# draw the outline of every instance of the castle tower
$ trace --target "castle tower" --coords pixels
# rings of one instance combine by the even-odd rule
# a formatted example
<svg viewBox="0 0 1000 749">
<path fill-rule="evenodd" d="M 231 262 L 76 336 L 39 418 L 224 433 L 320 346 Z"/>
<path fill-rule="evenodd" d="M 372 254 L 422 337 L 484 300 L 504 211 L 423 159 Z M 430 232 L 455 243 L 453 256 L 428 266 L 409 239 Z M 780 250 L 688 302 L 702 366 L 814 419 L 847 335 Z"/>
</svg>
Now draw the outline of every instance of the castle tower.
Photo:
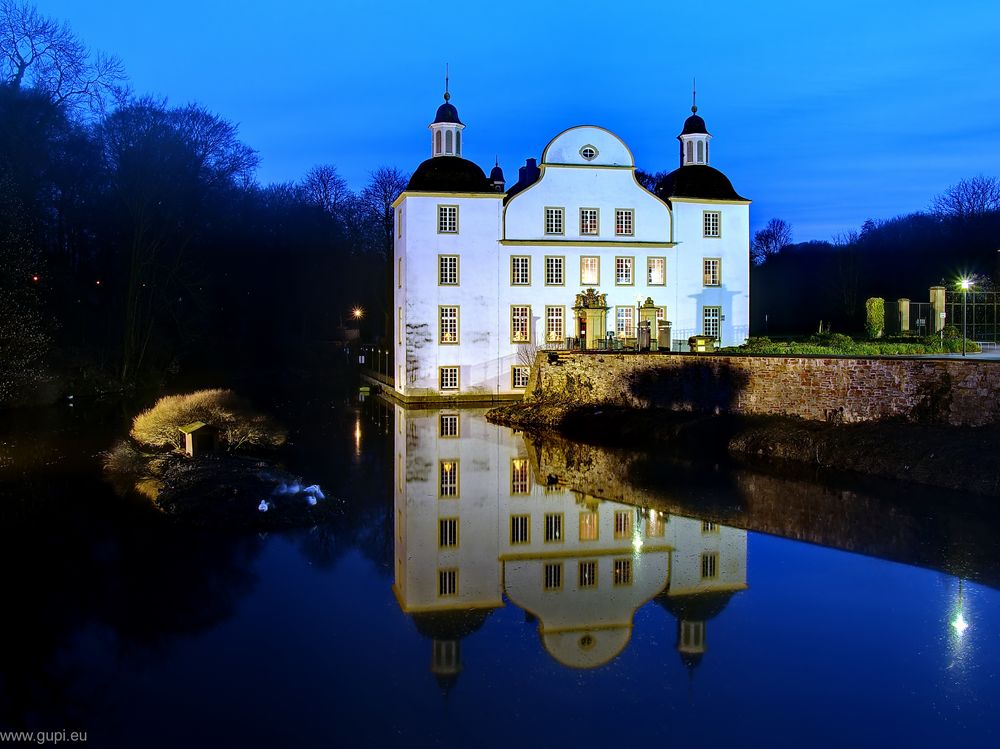
<svg viewBox="0 0 1000 749">
<path fill-rule="evenodd" d="M 433 157 L 444 156 L 462 156 L 462 131 L 466 127 L 459 118 L 456 107 L 450 103 L 450 94 L 448 88 L 448 77 L 446 73 L 446 89 L 444 95 L 444 103 L 440 105 L 436 113 L 435 120 L 428 126 L 432 133 L 432 153 Z"/>
<path fill-rule="evenodd" d="M 709 142 L 712 137 L 708 132 L 703 118 L 697 115 L 698 108 L 696 104 L 696 91 L 692 91 L 692 100 L 691 115 L 685 121 L 682 133 L 677 136 L 680 143 L 680 166 L 695 165 L 709 165 Z"/>
</svg>

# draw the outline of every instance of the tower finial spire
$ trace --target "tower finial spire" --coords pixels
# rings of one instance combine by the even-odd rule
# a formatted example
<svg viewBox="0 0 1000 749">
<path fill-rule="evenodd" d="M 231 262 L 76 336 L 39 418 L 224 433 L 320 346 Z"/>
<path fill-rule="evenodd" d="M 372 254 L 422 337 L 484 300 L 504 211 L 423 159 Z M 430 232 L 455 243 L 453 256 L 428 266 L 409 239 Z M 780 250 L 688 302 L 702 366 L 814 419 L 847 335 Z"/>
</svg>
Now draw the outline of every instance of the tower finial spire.
<svg viewBox="0 0 1000 749">
<path fill-rule="evenodd" d="M 444 97 L 445 101 L 450 101 L 449 84 L 449 65 L 450 64 L 446 63 L 446 83 Z"/>
<path fill-rule="evenodd" d="M 692 105 L 691 109 L 692 113 L 697 113 L 696 96 L 696 80 L 694 77 L 692 80 Z"/>
</svg>

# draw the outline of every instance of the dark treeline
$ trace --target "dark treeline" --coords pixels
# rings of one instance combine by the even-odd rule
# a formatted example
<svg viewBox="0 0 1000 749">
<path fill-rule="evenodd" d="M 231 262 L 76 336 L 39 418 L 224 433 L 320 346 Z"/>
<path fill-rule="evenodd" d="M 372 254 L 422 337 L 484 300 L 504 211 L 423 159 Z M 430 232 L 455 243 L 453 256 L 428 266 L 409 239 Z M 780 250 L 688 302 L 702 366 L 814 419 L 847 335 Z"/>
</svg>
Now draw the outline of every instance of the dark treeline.
<svg viewBox="0 0 1000 749">
<path fill-rule="evenodd" d="M 127 92 L 116 60 L 91 55 L 66 28 L 41 18 L 29 6 L 4 2 L 0 116 L 0 405 L 36 398 L 40 384 L 48 380 L 50 392 L 119 389 L 161 382 L 169 373 L 261 367 L 277 359 L 316 350 L 333 337 L 354 306 L 367 310 L 361 326 L 370 337 L 382 334 L 386 259 L 391 247 L 391 203 L 405 186 L 406 176 L 391 168 L 377 169 L 362 192 L 353 193 L 331 165 L 315 167 L 297 183 L 262 186 L 256 182 L 257 152 L 239 140 L 235 125 L 197 105 L 174 106 Z M 90 77 L 75 88 L 54 89 L 52 67 L 30 56 L 45 34 L 74 42 L 67 51 L 102 67 L 79 68 Z"/>
</svg>

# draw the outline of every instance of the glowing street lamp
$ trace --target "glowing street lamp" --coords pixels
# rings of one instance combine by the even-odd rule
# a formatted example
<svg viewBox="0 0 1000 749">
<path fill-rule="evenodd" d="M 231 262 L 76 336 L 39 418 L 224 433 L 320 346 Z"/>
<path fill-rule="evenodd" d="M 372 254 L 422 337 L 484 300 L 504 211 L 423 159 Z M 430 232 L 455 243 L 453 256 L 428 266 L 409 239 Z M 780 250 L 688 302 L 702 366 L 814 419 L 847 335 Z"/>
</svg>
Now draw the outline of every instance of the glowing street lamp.
<svg viewBox="0 0 1000 749">
<path fill-rule="evenodd" d="M 967 321 L 966 317 L 967 303 L 967 295 L 970 288 L 975 282 L 968 278 L 962 278 L 958 281 L 963 293 L 963 320 L 962 355 L 966 357 L 966 343 Z"/>
<path fill-rule="evenodd" d="M 362 319 L 364 314 L 364 310 L 360 307 L 354 307 L 352 311 L 352 315 L 353 319 L 358 320 Z"/>
</svg>

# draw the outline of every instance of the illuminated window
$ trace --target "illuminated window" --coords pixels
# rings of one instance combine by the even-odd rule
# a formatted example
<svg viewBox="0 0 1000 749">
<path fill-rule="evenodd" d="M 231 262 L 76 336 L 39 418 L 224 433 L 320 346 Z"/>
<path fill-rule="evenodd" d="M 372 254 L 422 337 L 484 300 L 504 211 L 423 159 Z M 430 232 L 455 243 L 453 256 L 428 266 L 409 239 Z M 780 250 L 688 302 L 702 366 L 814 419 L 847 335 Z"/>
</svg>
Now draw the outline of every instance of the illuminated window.
<svg viewBox="0 0 1000 749">
<path fill-rule="evenodd" d="M 563 513 L 546 513 L 544 517 L 544 541 L 548 543 L 551 542 L 561 542 L 563 539 Z"/>
<path fill-rule="evenodd" d="M 711 336 L 718 340 L 720 336 L 721 307 L 705 307 L 703 310 L 703 334 L 707 336 Z"/>
<path fill-rule="evenodd" d="M 703 217 L 704 237 L 709 238 L 717 238 L 721 237 L 721 212 L 717 211 L 703 211 Z"/>
<path fill-rule="evenodd" d="M 613 563 L 613 584 L 616 586 L 626 586 L 632 584 L 632 560 L 627 558 L 615 559 Z"/>
<path fill-rule="evenodd" d="M 525 514 L 523 515 L 512 515 L 510 518 L 510 544 L 515 545 L 530 544 L 530 515 Z"/>
<path fill-rule="evenodd" d="M 592 588 L 597 586 L 597 562 L 593 560 L 587 561 L 580 561 L 578 565 L 578 583 L 580 588 Z"/>
<path fill-rule="evenodd" d="M 632 534 L 632 512 L 627 511 L 616 511 L 614 514 L 614 539 L 630 538 Z"/>
<path fill-rule="evenodd" d="M 530 285 L 530 257 L 526 256 L 511 256 L 511 286 L 517 286 Z"/>
<path fill-rule="evenodd" d="M 438 593 L 439 597 L 452 597 L 457 595 L 458 591 L 458 569 L 442 569 L 438 571 L 439 579 L 439 588 Z"/>
<path fill-rule="evenodd" d="M 594 541 L 599 539 L 599 513 L 592 511 L 580 512 L 579 523 L 579 539 L 582 541 Z"/>
<path fill-rule="evenodd" d="M 459 465 L 457 461 L 451 460 L 443 460 L 439 462 L 439 498 L 457 498 L 459 495 Z"/>
<path fill-rule="evenodd" d="M 580 235 L 597 235 L 599 232 L 599 209 L 593 208 L 580 208 Z"/>
<path fill-rule="evenodd" d="M 580 271 L 581 285 L 588 286 L 597 286 L 600 282 L 600 258 L 595 256 L 583 256 L 580 262 Z"/>
<path fill-rule="evenodd" d="M 458 518 L 439 518 L 439 548 L 441 549 L 458 547 L 459 543 L 458 538 Z"/>
<path fill-rule="evenodd" d="M 703 553 L 701 557 L 701 575 L 702 579 L 713 579 L 718 577 L 718 566 L 719 556 L 718 552 L 712 552 L 710 553 Z"/>
<path fill-rule="evenodd" d="M 439 306 L 439 342 L 442 344 L 457 344 L 459 341 L 459 306 Z"/>
<path fill-rule="evenodd" d="M 615 257 L 615 281 L 616 285 L 633 285 L 634 281 L 633 268 L 634 258 L 630 257 Z"/>
<path fill-rule="evenodd" d="M 563 567 L 562 563 L 546 563 L 544 566 L 544 587 L 545 591 L 558 590 L 562 589 L 562 577 Z"/>
<path fill-rule="evenodd" d="M 560 235 L 564 234 L 564 208 L 545 208 L 545 222 L 544 233 L 547 235 Z"/>
<path fill-rule="evenodd" d="M 439 255 L 439 285 L 459 285 L 459 257 L 456 255 Z"/>
<path fill-rule="evenodd" d="M 441 390 L 455 390 L 459 389 L 459 367 L 455 366 L 443 366 L 439 368 L 439 382 Z"/>
<path fill-rule="evenodd" d="M 564 258 L 560 257 L 546 256 L 544 260 L 545 264 L 545 285 L 564 285 Z"/>
<path fill-rule="evenodd" d="M 530 476 L 529 463 L 527 458 L 516 458 L 511 460 L 511 494 L 519 496 L 528 495 L 530 492 Z"/>
<path fill-rule="evenodd" d="M 441 414 L 439 417 L 439 436 L 445 438 L 459 437 L 459 416 L 456 414 Z"/>
<path fill-rule="evenodd" d="M 710 521 L 702 521 L 702 534 L 715 534 L 719 533 L 719 528 L 718 524 Z"/>
<path fill-rule="evenodd" d="M 546 306 L 545 311 L 546 342 L 550 343 L 561 342 L 564 337 L 564 323 L 565 311 L 563 306 Z"/>
<path fill-rule="evenodd" d="M 619 236 L 632 236 L 634 233 L 634 211 L 631 209 L 616 209 L 616 222 L 615 233 Z"/>
<path fill-rule="evenodd" d="M 664 536 L 665 530 L 664 514 L 657 511 L 650 511 L 648 517 L 646 525 L 646 533 L 647 537 L 660 537 Z"/>
<path fill-rule="evenodd" d="M 440 205 L 438 208 L 438 233 L 458 233 L 458 206 Z"/>
<path fill-rule="evenodd" d="M 703 285 L 707 287 L 710 286 L 721 286 L 721 258 L 705 258 L 703 261 Z"/>
<path fill-rule="evenodd" d="M 620 306 L 616 308 L 616 334 L 620 337 L 635 337 L 635 332 L 634 322 L 635 314 L 635 308 L 630 306 Z"/>
<path fill-rule="evenodd" d="M 511 308 L 511 341 L 515 343 L 530 343 L 530 306 L 524 305 L 513 305 Z"/>
<path fill-rule="evenodd" d="M 647 285 L 665 285 L 666 279 L 666 262 L 664 257 L 651 257 L 647 259 Z"/>
<path fill-rule="evenodd" d="M 511 367 L 512 387 L 514 389 L 524 389 L 528 387 L 529 381 L 530 368 L 528 366 L 520 365 L 515 365 Z"/>
</svg>

